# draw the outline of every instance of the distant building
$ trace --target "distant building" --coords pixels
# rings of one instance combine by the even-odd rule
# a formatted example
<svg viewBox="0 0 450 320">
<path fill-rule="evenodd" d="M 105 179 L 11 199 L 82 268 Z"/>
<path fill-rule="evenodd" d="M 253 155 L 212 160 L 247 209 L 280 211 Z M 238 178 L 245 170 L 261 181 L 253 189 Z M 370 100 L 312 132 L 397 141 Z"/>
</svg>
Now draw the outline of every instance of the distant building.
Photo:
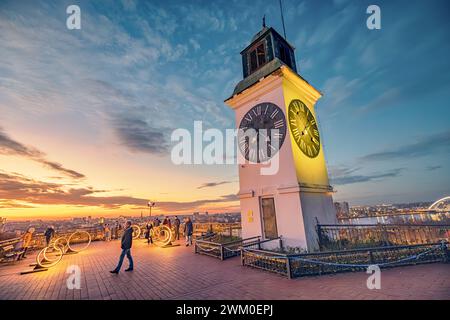
<svg viewBox="0 0 450 320">
<path fill-rule="evenodd" d="M 4 232 L 4 228 L 6 223 L 6 218 L 0 217 L 0 233 L 3 232 Z"/>
</svg>

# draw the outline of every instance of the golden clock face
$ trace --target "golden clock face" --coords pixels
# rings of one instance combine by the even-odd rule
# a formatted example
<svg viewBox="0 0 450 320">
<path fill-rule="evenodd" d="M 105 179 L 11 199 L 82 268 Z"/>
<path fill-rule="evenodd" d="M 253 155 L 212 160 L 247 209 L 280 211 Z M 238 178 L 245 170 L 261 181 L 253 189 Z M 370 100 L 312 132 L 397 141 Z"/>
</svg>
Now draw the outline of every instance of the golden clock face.
<svg viewBox="0 0 450 320">
<path fill-rule="evenodd" d="M 315 158 L 320 152 L 320 138 L 316 120 L 311 112 L 303 102 L 297 99 L 293 99 L 289 105 L 288 114 L 289 128 L 297 145 L 305 155 L 311 158 Z"/>
</svg>

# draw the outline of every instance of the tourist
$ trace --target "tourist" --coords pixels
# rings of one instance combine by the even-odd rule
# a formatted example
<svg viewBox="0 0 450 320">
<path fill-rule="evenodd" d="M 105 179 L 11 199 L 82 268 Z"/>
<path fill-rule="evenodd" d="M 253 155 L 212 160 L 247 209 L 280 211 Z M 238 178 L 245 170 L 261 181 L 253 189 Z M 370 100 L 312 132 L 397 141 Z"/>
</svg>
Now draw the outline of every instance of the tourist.
<svg viewBox="0 0 450 320">
<path fill-rule="evenodd" d="M 114 228 L 114 239 L 118 239 L 120 237 L 118 237 L 120 226 L 119 221 L 116 221 Z"/>
<path fill-rule="evenodd" d="M 35 230 L 34 228 L 29 228 L 26 232 L 21 238 L 20 250 L 21 252 L 18 257 L 18 261 L 19 260 L 26 258 L 26 253 L 31 243 L 32 237 Z"/>
<path fill-rule="evenodd" d="M 105 224 L 104 229 L 104 235 L 105 241 L 111 241 L 111 230 L 109 226 L 109 224 Z"/>
<path fill-rule="evenodd" d="M 170 230 L 171 226 L 171 222 L 170 218 L 166 217 L 165 218 L 163 221 L 163 225 L 166 225 Z"/>
<path fill-rule="evenodd" d="M 131 255 L 131 251 L 133 236 L 133 229 L 131 226 L 131 221 L 127 221 L 125 227 L 121 240 L 121 247 L 122 251 L 120 257 L 117 267 L 109 273 L 118 274 L 120 270 L 123 263 L 124 258 L 126 255 L 129 261 L 129 267 L 124 271 L 128 272 L 129 271 L 133 271 L 134 266 L 133 264 L 133 260 Z"/>
<path fill-rule="evenodd" d="M 181 235 L 179 235 L 180 221 L 179 219 L 176 215 L 174 221 L 175 238 L 177 240 L 179 240 L 179 236 Z"/>
<path fill-rule="evenodd" d="M 191 219 L 188 217 L 186 220 L 184 227 L 184 234 L 186 238 L 186 246 L 192 245 L 192 244 L 193 225 Z"/>
<path fill-rule="evenodd" d="M 146 230 L 145 237 L 147 240 L 147 244 L 153 243 L 152 239 L 152 235 L 151 235 L 153 227 L 152 222 L 149 221 L 146 225 Z"/>
<path fill-rule="evenodd" d="M 46 241 L 46 246 L 48 247 L 52 238 L 54 237 L 55 233 L 54 227 L 49 225 L 44 234 Z"/>
<path fill-rule="evenodd" d="M 158 217 L 156 217 L 154 221 L 154 226 L 157 227 L 160 225 L 160 221 Z"/>
</svg>

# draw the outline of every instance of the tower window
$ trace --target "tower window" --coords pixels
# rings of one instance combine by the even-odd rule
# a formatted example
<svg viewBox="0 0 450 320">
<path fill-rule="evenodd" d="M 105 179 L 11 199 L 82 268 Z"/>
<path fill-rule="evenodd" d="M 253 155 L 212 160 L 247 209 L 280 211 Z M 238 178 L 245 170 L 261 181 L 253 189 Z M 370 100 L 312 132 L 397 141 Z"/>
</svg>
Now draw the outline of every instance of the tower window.
<svg viewBox="0 0 450 320">
<path fill-rule="evenodd" d="M 266 54 L 265 45 L 264 43 L 260 43 L 253 49 L 249 51 L 248 56 L 249 65 L 250 73 L 252 73 L 256 70 L 258 69 L 266 63 Z"/>
<path fill-rule="evenodd" d="M 290 55 L 290 53 L 289 49 L 284 46 L 285 45 L 280 45 L 279 47 L 280 59 L 289 66 L 292 67 Z"/>
</svg>

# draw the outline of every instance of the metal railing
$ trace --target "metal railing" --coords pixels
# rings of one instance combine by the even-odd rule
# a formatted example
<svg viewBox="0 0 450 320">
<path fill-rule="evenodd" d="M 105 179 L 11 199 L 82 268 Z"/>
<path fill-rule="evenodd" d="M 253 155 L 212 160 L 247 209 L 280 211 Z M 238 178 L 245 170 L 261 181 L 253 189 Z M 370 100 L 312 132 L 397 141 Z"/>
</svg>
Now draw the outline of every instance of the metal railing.
<svg viewBox="0 0 450 320">
<path fill-rule="evenodd" d="M 279 274 L 290 278 L 294 278 L 304 276 L 353 271 L 360 271 L 365 269 L 370 265 L 377 265 L 382 268 L 426 263 L 441 262 L 450 262 L 450 254 L 448 243 L 443 242 L 441 243 L 420 245 L 396 246 L 349 250 L 343 251 L 335 251 L 301 254 L 286 254 L 263 250 L 242 248 L 241 259 L 243 266 L 247 266 Z"/>
<path fill-rule="evenodd" d="M 450 225 L 436 224 L 373 224 L 351 225 L 322 225 L 318 224 L 317 229 L 318 239 L 320 251 L 327 250 L 342 250 L 371 247 L 401 245 L 427 244 L 450 240 Z"/>
<path fill-rule="evenodd" d="M 220 234 L 225 236 L 241 238 L 241 232 L 242 228 L 240 223 L 193 223 L 193 231 L 196 235 L 208 233 L 213 233 Z"/>
<path fill-rule="evenodd" d="M 61 237 L 68 236 L 76 231 L 87 231 L 91 236 L 92 241 L 104 240 L 104 233 L 102 227 L 90 227 L 88 228 L 77 228 L 65 230 L 62 232 L 56 232 L 53 238 L 54 239 Z M 30 245 L 28 249 L 29 252 L 36 250 L 41 250 L 47 246 L 44 234 L 42 233 L 33 234 L 33 236 Z M 3 256 L 11 250 L 3 250 L 11 246 L 15 246 L 21 239 L 21 237 L 17 237 L 9 239 L 0 241 L 0 261 L 5 257 Z"/>
<path fill-rule="evenodd" d="M 241 255 L 241 248 L 248 248 L 261 249 L 261 244 L 270 240 L 261 240 L 260 236 L 257 236 L 244 239 L 235 240 L 233 241 L 221 242 L 221 235 L 215 234 L 209 234 L 200 237 L 196 239 L 195 244 L 195 253 L 202 254 L 214 257 L 223 260 L 233 257 Z"/>
</svg>

